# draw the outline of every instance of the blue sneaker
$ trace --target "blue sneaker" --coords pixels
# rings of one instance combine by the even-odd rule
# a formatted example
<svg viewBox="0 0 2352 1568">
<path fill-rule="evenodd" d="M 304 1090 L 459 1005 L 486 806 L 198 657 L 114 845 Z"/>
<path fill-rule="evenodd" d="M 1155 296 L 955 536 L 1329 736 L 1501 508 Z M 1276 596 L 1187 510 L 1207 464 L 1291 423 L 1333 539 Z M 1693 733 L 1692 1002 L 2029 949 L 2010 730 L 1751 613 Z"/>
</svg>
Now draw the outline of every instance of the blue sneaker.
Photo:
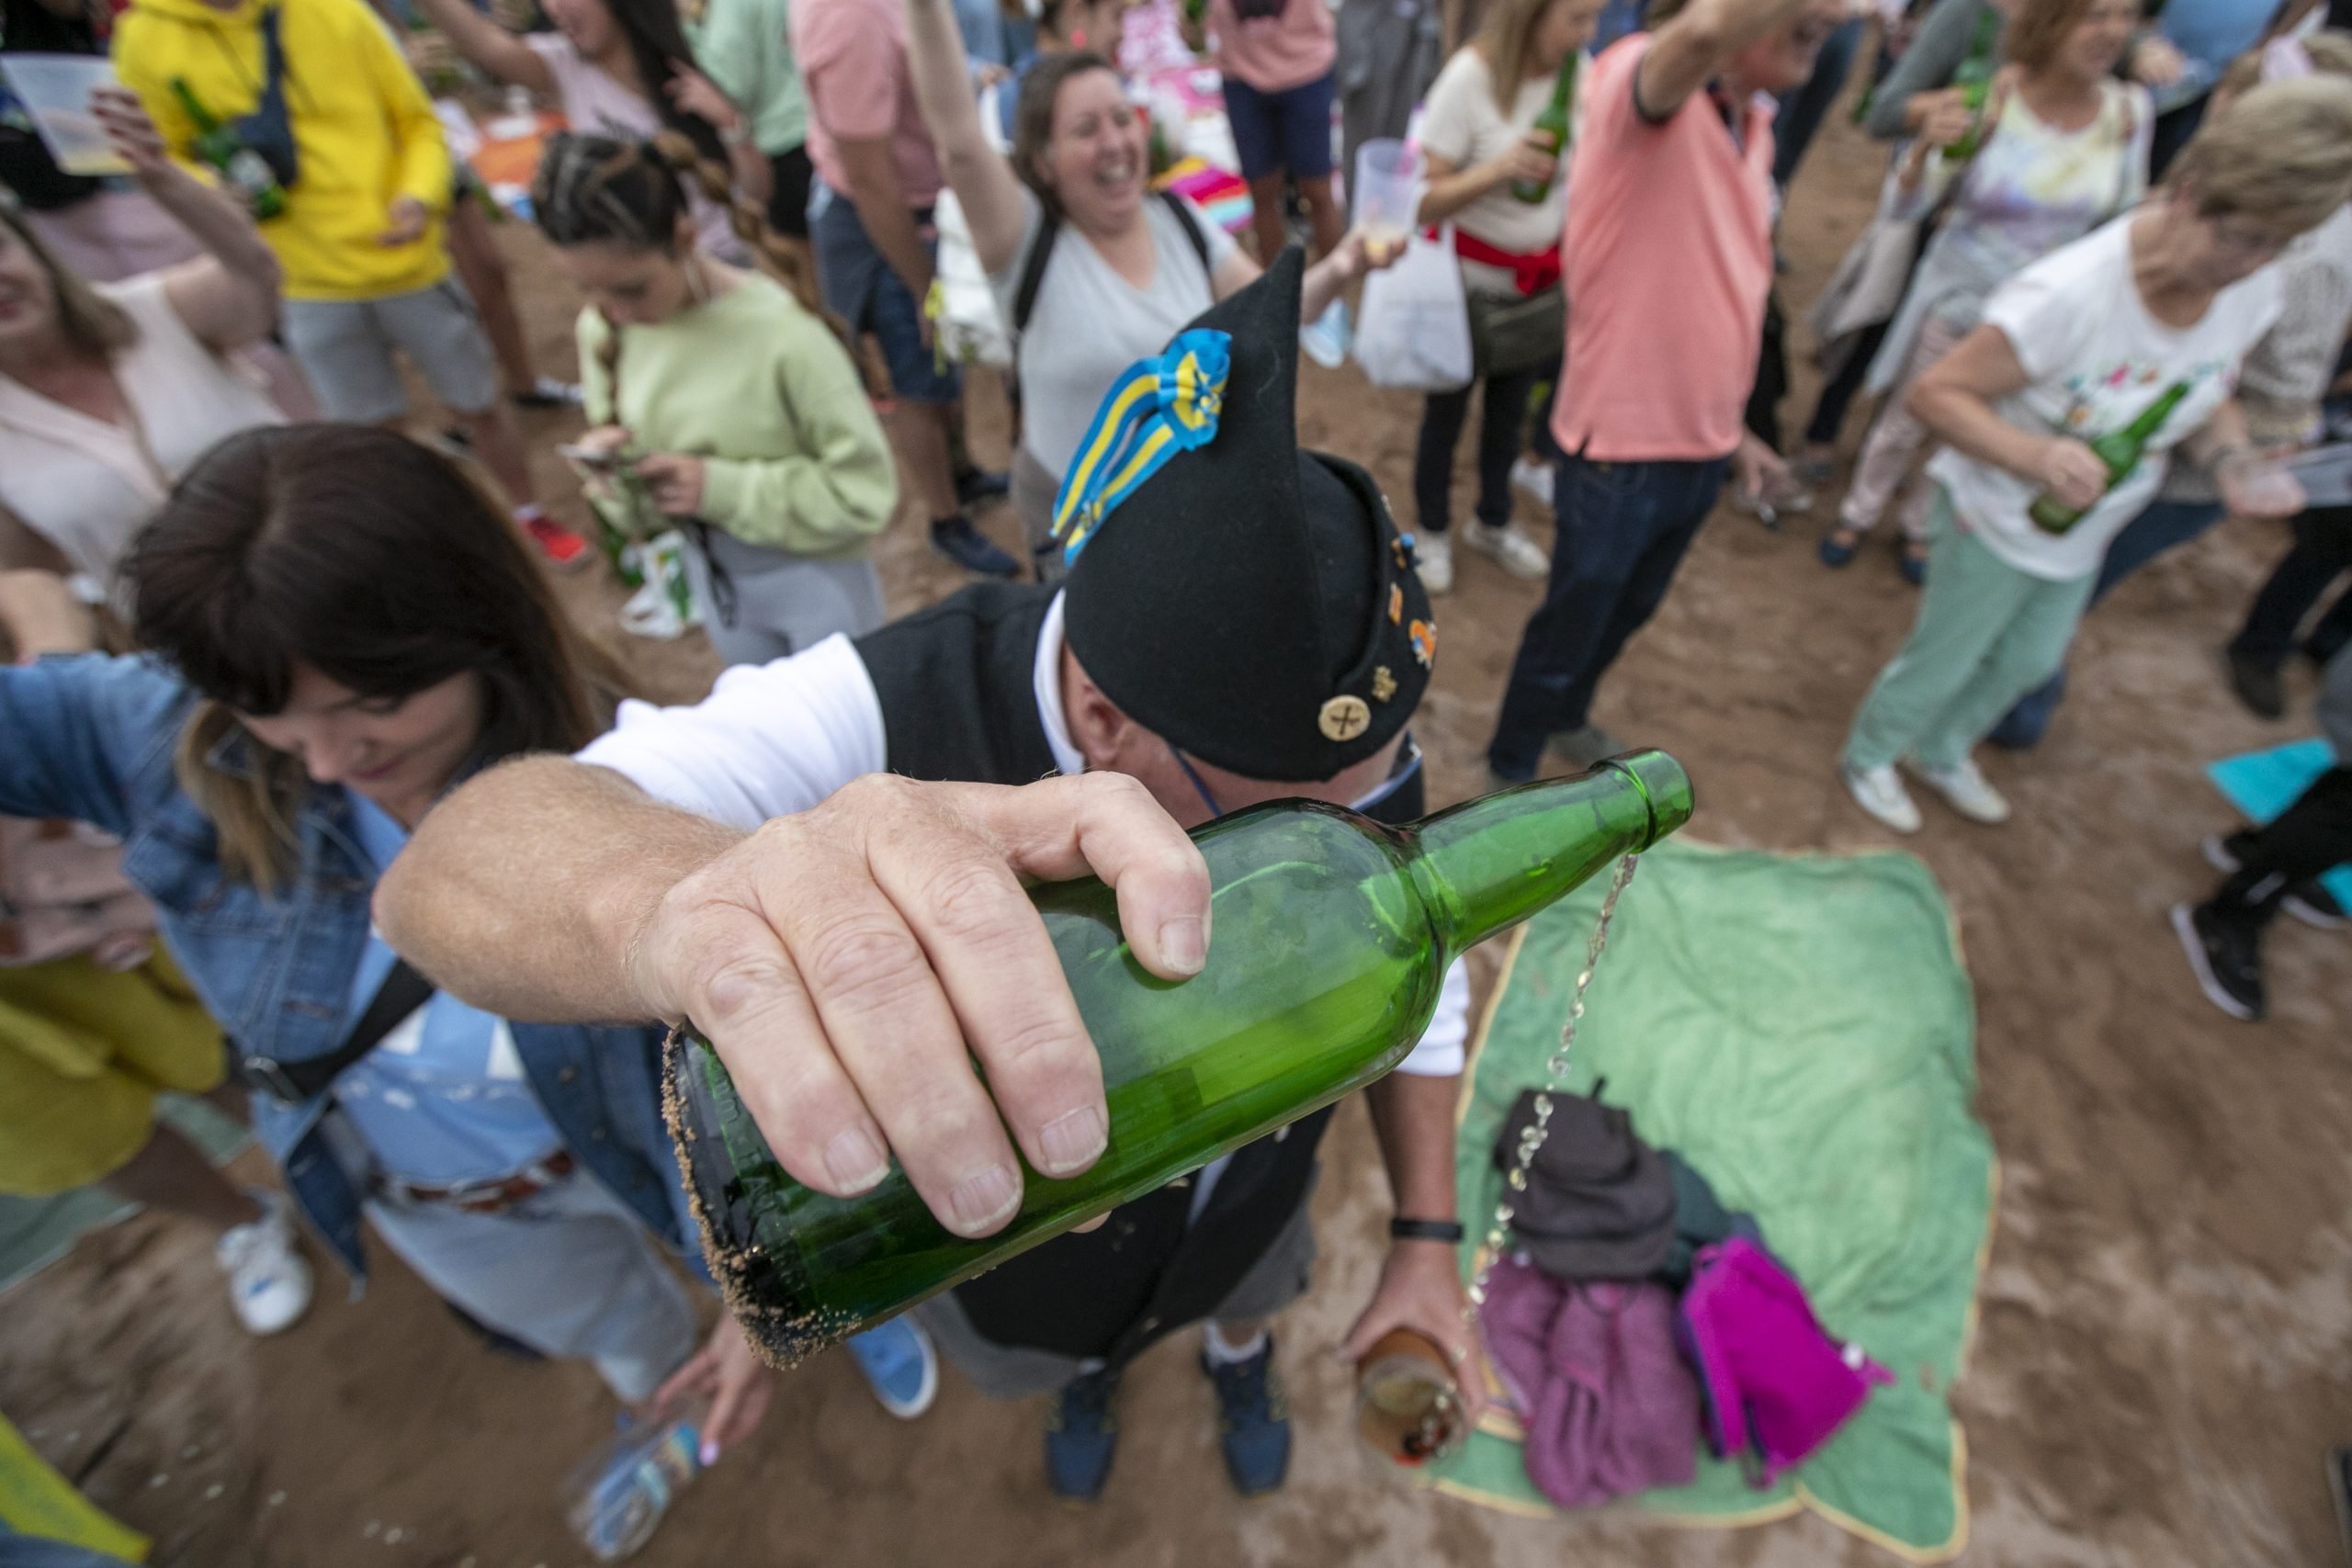
<svg viewBox="0 0 2352 1568">
<path fill-rule="evenodd" d="M 1219 1366 L 1203 1356 L 1202 1368 L 1214 1385 L 1220 1408 L 1220 1444 L 1229 1475 L 1239 1495 L 1248 1499 L 1278 1490 L 1285 1479 L 1291 1447 L 1291 1430 L 1285 1397 L 1272 1369 L 1273 1337 L 1269 1332 L 1264 1350 L 1246 1362 Z"/>
<path fill-rule="evenodd" d="M 910 1317 L 900 1316 L 852 1337 L 845 1344 L 880 1404 L 894 1416 L 910 1420 L 928 1410 L 936 1396 L 939 1380 L 937 1353 L 927 1333 Z"/>
<path fill-rule="evenodd" d="M 1045 1438 L 1046 1468 L 1049 1486 L 1055 1495 L 1069 1503 L 1089 1504 L 1099 1501 L 1115 1456 L 1117 1424 L 1113 1406 L 1120 1382 L 1117 1370 L 1104 1370 L 1081 1376 L 1062 1387 L 1047 1416 Z"/>
</svg>

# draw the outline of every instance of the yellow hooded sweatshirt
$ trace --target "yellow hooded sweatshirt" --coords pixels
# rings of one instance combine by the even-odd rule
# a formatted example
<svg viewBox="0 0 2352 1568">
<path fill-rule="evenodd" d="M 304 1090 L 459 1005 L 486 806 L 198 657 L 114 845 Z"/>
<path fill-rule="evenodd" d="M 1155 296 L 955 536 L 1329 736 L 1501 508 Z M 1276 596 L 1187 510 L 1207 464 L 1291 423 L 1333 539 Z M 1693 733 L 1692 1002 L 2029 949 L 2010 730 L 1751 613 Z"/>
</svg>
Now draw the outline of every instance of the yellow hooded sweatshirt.
<svg viewBox="0 0 2352 1568">
<path fill-rule="evenodd" d="M 175 157 L 190 160 L 197 130 L 171 85 L 183 77 L 206 112 L 225 124 L 254 112 L 266 79 L 261 18 L 266 4 L 280 6 L 286 97 L 300 167 L 283 212 L 259 228 L 282 264 L 287 298 L 313 300 L 367 300 L 420 290 L 438 283 L 450 268 L 440 221 L 452 197 L 452 165 L 431 102 L 386 28 L 364 0 L 243 0 L 227 10 L 198 0 L 137 0 L 115 27 L 112 50 L 117 75 L 140 97 Z M 433 215 L 422 238 L 401 246 L 383 245 L 394 201 L 413 196 Z"/>
</svg>

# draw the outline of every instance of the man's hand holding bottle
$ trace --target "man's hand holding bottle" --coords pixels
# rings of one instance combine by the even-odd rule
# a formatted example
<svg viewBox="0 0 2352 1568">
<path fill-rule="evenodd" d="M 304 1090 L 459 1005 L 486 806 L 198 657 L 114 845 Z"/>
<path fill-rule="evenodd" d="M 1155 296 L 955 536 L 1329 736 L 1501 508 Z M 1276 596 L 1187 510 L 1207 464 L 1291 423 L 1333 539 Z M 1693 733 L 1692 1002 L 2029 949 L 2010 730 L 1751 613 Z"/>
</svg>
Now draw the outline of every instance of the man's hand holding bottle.
<svg viewBox="0 0 2352 1568">
<path fill-rule="evenodd" d="M 868 1190 L 887 1176 L 892 1150 L 930 1210 L 956 1235 L 977 1238 L 1002 1229 L 1020 1207 L 1023 1180 L 1014 1145 L 1035 1170 L 1063 1178 L 1090 1168 L 1107 1145 L 1108 1120 L 1100 1062 L 1023 879 L 1097 875 L 1115 889 L 1122 928 L 1144 967 L 1170 981 L 1196 975 L 1206 961 L 1209 878 L 1201 855 L 1139 783 L 1117 773 L 1095 773 L 1026 785 L 920 784 L 890 775 L 867 775 L 808 811 L 773 820 L 680 880 L 645 913 L 627 953 L 627 981 L 649 1014 L 692 1019 L 718 1053 L 780 1164 L 803 1185 L 842 1198 Z"/>
</svg>

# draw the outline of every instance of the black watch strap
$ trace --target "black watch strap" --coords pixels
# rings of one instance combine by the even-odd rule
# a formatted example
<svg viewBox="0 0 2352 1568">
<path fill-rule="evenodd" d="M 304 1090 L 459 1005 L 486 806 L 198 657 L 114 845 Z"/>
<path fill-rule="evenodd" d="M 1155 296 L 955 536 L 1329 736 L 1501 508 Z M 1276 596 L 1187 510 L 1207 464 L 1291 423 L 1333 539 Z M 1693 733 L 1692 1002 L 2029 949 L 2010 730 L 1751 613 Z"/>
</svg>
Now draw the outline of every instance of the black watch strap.
<svg viewBox="0 0 2352 1568">
<path fill-rule="evenodd" d="M 1419 1240 L 1459 1244 L 1464 1237 L 1464 1226 L 1458 1221 L 1409 1218 L 1399 1216 L 1390 1220 L 1389 1230 L 1392 1240 Z"/>
</svg>

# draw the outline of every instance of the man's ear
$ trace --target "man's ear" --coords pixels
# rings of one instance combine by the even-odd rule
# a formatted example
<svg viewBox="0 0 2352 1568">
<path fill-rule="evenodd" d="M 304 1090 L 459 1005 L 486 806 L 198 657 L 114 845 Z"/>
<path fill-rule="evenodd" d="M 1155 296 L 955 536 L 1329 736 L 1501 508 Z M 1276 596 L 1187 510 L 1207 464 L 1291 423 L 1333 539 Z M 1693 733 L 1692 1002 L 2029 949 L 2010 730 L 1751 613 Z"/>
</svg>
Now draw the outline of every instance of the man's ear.
<svg viewBox="0 0 2352 1568">
<path fill-rule="evenodd" d="M 1073 745 L 1092 771 L 1113 768 L 1133 745 L 1136 724 L 1093 682 L 1075 659 L 1065 649 L 1063 691 L 1066 720 Z"/>
</svg>

